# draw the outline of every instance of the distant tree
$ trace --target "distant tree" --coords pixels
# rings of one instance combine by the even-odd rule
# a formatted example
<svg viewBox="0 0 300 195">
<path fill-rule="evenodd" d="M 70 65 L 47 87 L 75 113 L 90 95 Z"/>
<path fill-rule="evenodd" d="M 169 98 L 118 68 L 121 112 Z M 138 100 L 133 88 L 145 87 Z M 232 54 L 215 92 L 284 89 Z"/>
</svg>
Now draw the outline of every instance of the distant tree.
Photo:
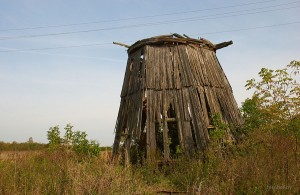
<svg viewBox="0 0 300 195">
<path fill-rule="evenodd" d="M 47 136 L 48 134 L 49 147 L 53 149 L 53 148 L 57 148 L 58 146 L 62 146 L 62 141 L 67 148 L 67 149 L 71 149 L 75 151 L 78 154 L 86 156 L 96 156 L 98 155 L 100 151 L 100 147 L 98 143 L 94 140 L 90 141 L 87 139 L 87 135 L 86 132 L 78 131 L 72 131 L 73 127 L 71 124 L 67 124 L 65 128 L 64 127 L 65 133 L 63 138 L 60 137 L 60 133 L 59 126 L 51 127 L 49 130 Z"/>
<path fill-rule="evenodd" d="M 60 146 L 62 140 L 60 136 L 60 133 L 59 126 L 54 126 L 56 127 L 50 127 L 49 131 L 47 131 L 47 136 L 49 143 L 50 148 L 55 148 L 59 146 Z"/>
<path fill-rule="evenodd" d="M 33 138 L 31 136 L 28 141 L 29 145 L 30 144 L 34 143 Z"/>
<path fill-rule="evenodd" d="M 65 143 L 68 147 L 72 145 L 72 142 L 74 138 L 74 132 L 72 130 L 73 126 L 71 124 L 67 124 L 65 128 L 63 129 L 65 129 L 64 140 Z"/>
</svg>

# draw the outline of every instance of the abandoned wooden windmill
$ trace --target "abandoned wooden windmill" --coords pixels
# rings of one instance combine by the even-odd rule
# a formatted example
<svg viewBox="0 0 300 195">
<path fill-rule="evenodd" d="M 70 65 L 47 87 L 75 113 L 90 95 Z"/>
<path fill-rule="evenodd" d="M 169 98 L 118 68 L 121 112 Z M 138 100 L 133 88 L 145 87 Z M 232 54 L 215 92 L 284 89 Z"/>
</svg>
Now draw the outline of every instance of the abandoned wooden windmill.
<svg viewBox="0 0 300 195">
<path fill-rule="evenodd" d="M 209 140 L 209 132 L 212 127 L 211 118 L 214 114 L 220 113 L 223 122 L 230 124 L 239 125 L 242 123 L 241 117 L 229 83 L 216 56 L 216 51 L 233 43 L 231 41 L 218 44 L 213 44 L 209 41 L 204 39 L 194 39 L 184 35 L 173 34 L 154 37 L 138 41 L 130 46 L 124 44 L 114 43 L 124 46 L 128 48 L 128 60 L 121 95 L 121 99 L 119 111 L 115 128 L 115 138 L 113 148 L 113 155 L 117 155 L 121 150 L 124 155 L 126 161 L 130 161 L 131 151 L 140 151 L 146 158 L 151 159 L 163 156 L 166 160 L 172 157 L 178 148 L 184 153 L 190 153 L 199 150 L 205 149 Z"/>
</svg>

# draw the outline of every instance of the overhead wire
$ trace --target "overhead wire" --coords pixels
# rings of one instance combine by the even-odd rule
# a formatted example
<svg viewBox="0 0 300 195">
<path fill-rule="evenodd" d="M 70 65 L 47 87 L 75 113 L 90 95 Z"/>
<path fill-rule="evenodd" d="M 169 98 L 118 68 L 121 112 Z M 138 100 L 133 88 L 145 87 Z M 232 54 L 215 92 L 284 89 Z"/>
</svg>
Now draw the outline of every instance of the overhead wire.
<svg viewBox="0 0 300 195">
<path fill-rule="evenodd" d="M 300 2 L 300 1 L 297 1 L 293 2 L 282 4 L 271 6 L 252 9 L 243 10 L 232 12 L 228 12 L 224 13 L 205 16 L 199 17 L 186 18 L 182 19 L 171 20 L 159 22 L 145 23 L 139 24 L 127 25 L 112 27 L 102 28 L 96 29 L 92 29 L 76 31 L 61 32 L 55 33 L 38 34 L 30 35 L 26 35 L 7 37 L 0 37 L 0 41 L 3 40 L 8 40 L 26 38 L 44 37 L 49 36 L 56 36 L 61 35 L 76 34 L 81 33 L 96 32 L 100 31 L 113 30 L 131 28 L 136 28 L 148 26 L 162 25 L 164 24 L 177 23 L 194 21 L 205 20 L 224 18 L 239 16 L 244 15 L 249 15 L 263 13 L 282 10 L 293 9 L 300 7 L 300 4 L 299 6 L 295 6 L 282 8 L 266 10 L 253 12 L 244 13 L 238 14 L 234 14 L 235 13 L 244 12 L 273 7 L 278 7 L 291 4 L 298 3 Z M 233 15 L 225 15 L 227 14 L 231 14 Z M 218 17 L 213 17 L 216 16 Z"/>
<path fill-rule="evenodd" d="M 76 45 L 65 46 L 57 47 L 40 48 L 24 49 L 18 49 L 4 50 L 0 50 L 0 53 L 17 52 L 35 51 L 44 50 L 64 49 L 68 48 L 87 47 L 94 46 L 98 46 L 112 44 L 112 42 L 109 42 L 105 43 L 96 43 L 92 44 Z M 220 31 L 209 32 L 205 32 L 200 34 L 191 34 L 188 36 L 197 36 L 202 35 L 215 34 L 231 32 L 244 31 L 251 30 L 268 28 L 275 27 L 290 25 L 295 24 L 300 24 L 300 21 L 296 21 L 294 22 L 284 23 L 269 25 L 260 26 L 245 28 L 235 29 Z M 135 42 L 133 41 L 126 41 L 129 42 Z"/>
<path fill-rule="evenodd" d="M 299 24 L 300 22 L 300 21 L 296 21 L 294 22 L 284 23 L 269 25 L 253 27 L 245 28 L 235 29 L 219 31 L 209 32 L 198 34 L 193 34 L 189 36 L 193 36 L 204 35 L 215 34 L 223 33 L 234 32 L 243 31 L 259 29 L 269 28 L 274 27 L 290 25 L 295 24 Z"/>
<path fill-rule="evenodd" d="M 111 22 L 115 22 L 131 20 L 142 19 L 159 17 L 166 16 L 176 15 L 192 13 L 201 12 L 206 11 L 223 9 L 230 8 L 246 6 L 251 5 L 259 4 L 264 3 L 278 1 L 276 0 L 267 0 L 263 1 L 251 2 L 246 3 L 238 4 L 233 5 L 216 7 L 210 8 L 201 9 L 186 11 L 173 12 L 169 13 L 152 15 L 140 16 L 124 18 L 115 19 L 105 20 L 96 21 L 86 22 L 76 23 L 57 25 L 40 26 L 32 27 L 17 28 L 5 29 L 0 29 L 0 31 L 12 31 L 31 30 L 36 29 L 53 28 L 64 27 L 75 26 L 93 24 L 104 23 Z"/>
<path fill-rule="evenodd" d="M 107 42 L 105 43 L 97 43 L 89 44 L 73 45 L 65 46 L 53 47 L 39 48 L 23 49 L 14 49 L 4 50 L 0 50 L 0 52 L 8 52 L 23 51 L 27 51 L 44 50 L 61 49 L 69 48 L 84 47 L 96 46 L 109 45 L 113 43 L 111 42 Z"/>
<path fill-rule="evenodd" d="M 83 58 L 96 59 L 100 59 L 106 61 L 110 61 L 121 62 L 124 60 L 118 59 L 103 57 L 88 56 L 80 55 L 65 54 L 59 53 L 60 54 L 54 53 L 41 52 L 34 50 L 26 50 L 24 51 L 18 51 L 20 52 L 29 53 L 38 54 L 54 56 L 70 57 L 79 58 Z M 12 48 L 4 48 L 6 49 L 13 50 Z"/>
</svg>

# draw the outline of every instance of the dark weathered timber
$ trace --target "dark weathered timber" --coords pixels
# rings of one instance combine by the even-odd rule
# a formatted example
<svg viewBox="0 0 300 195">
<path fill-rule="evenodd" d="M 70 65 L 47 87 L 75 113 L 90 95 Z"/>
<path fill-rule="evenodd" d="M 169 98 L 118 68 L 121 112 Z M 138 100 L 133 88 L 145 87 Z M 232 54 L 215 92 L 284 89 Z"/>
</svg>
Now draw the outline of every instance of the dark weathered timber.
<svg viewBox="0 0 300 195">
<path fill-rule="evenodd" d="M 172 35 L 178 38 L 185 38 L 185 37 L 177 33 L 172 33 Z"/>
<path fill-rule="evenodd" d="M 188 35 L 184 34 L 183 35 L 184 37 L 189 38 L 190 38 Z"/>
<path fill-rule="evenodd" d="M 215 45 L 215 49 L 217 49 L 215 50 L 220 49 L 228 46 L 234 43 L 231 41 L 227 42 L 220 43 Z"/>
<path fill-rule="evenodd" d="M 126 164 L 132 160 L 132 148 L 138 148 L 140 157 L 145 157 L 151 161 L 157 157 L 168 161 L 176 155 L 179 150 L 184 154 L 190 154 L 199 150 L 205 150 L 209 141 L 209 131 L 213 131 L 212 120 L 212 116 L 219 113 L 223 122 L 233 125 L 241 125 L 243 121 L 232 93 L 232 89 L 216 56 L 216 51 L 233 43 L 231 41 L 218 44 L 214 44 L 205 39 L 193 39 L 185 35 L 181 36 L 175 33 L 171 35 L 163 35 L 141 40 L 128 47 L 128 59 L 121 94 L 121 99 L 120 106 L 115 127 L 115 139 L 113 149 L 114 157 L 122 150 Z M 230 129 L 227 130 L 228 138 L 233 139 Z M 128 45 L 116 43 L 125 47 Z"/>
</svg>

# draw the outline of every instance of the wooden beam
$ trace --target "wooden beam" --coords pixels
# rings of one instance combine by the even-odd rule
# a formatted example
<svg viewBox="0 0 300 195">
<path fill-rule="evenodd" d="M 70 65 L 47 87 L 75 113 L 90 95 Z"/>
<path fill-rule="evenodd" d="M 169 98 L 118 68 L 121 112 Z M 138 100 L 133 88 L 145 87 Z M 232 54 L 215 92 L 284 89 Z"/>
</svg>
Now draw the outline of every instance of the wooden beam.
<svg viewBox="0 0 300 195">
<path fill-rule="evenodd" d="M 226 47 L 234 43 L 231 41 L 227 41 L 229 42 L 224 42 L 217 44 L 214 45 L 215 49 L 216 50 Z"/>
<path fill-rule="evenodd" d="M 190 37 L 188 35 L 184 34 L 183 35 L 183 36 L 190 39 Z"/>
<path fill-rule="evenodd" d="M 176 118 L 166 118 L 166 122 L 176 122 Z"/>
<path fill-rule="evenodd" d="M 129 45 L 117 42 L 113 42 L 113 44 L 119 45 L 124 47 L 129 48 L 130 46 Z"/>
<path fill-rule="evenodd" d="M 186 38 L 177 33 L 172 33 L 172 35 L 178 38 Z"/>
</svg>

